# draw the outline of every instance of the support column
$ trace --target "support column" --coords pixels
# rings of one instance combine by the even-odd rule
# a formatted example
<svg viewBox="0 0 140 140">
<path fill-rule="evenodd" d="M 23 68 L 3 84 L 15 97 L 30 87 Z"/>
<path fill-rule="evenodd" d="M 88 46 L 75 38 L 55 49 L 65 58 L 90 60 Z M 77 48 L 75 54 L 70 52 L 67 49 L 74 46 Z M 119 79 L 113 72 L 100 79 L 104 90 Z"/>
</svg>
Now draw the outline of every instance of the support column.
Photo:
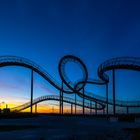
<svg viewBox="0 0 140 140">
<path fill-rule="evenodd" d="M 108 82 L 106 85 L 106 106 L 107 104 L 106 109 L 106 113 L 108 116 Z"/>
<path fill-rule="evenodd" d="M 30 113 L 32 113 L 33 105 L 33 70 L 31 70 L 31 96 L 30 107 L 31 105 L 30 109 Z"/>
<path fill-rule="evenodd" d="M 76 92 L 75 94 L 75 115 L 76 113 L 76 102 L 77 104 Z"/>
<path fill-rule="evenodd" d="M 62 103 L 62 116 L 63 114 L 63 81 L 62 84 L 62 90 L 61 94 L 62 100 L 61 99 Z"/>
<path fill-rule="evenodd" d="M 71 116 L 73 113 L 73 104 L 71 104 Z"/>
<path fill-rule="evenodd" d="M 103 115 L 105 115 L 105 107 L 103 110 Z"/>
<path fill-rule="evenodd" d="M 92 101 L 90 99 L 90 116 L 92 113 Z"/>
<path fill-rule="evenodd" d="M 62 101 L 60 100 L 62 100 L 61 95 L 61 89 L 60 91 L 59 95 L 60 93 L 59 98 L 59 113 L 61 114 L 62 111 L 60 110 L 62 109 L 61 104 Z"/>
<path fill-rule="evenodd" d="M 60 103 L 59 110 L 60 114 L 63 114 L 63 81 L 62 83 L 60 93 L 59 99 L 60 97 Z"/>
<path fill-rule="evenodd" d="M 95 102 L 95 113 L 97 116 L 97 102 Z"/>
<path fill-rule="evenodd" d="M 37 115 L 37 104 L 35 104 L 35 112 Z"/>
<path fill-rule="evenodd" d="M 116 105 L 115 100 L 116 102 L 115 95 L 115 70 L 113 68 L 112 72 L 113 76 L 112 74 L 113 80 L 112 78 L 113 82 L 113 114 L 115 117 L 116 113 L 116 107 L 115 103 Z"/>
<path fill-rule="evenodd" d="M 127 107 L 127 114 L 129 114 L 129 107 L 127 105 L 126 109 Z"/>
<path fill-rule="evenodd" d="M 83 115 L 85 115 L 85 98 L 84 87 L 83 90 Z"/>
<path fill-rule="evenodd" d="M 6 104 L 6 110 L 8 108 L 8 104 Z"/>
</svg>

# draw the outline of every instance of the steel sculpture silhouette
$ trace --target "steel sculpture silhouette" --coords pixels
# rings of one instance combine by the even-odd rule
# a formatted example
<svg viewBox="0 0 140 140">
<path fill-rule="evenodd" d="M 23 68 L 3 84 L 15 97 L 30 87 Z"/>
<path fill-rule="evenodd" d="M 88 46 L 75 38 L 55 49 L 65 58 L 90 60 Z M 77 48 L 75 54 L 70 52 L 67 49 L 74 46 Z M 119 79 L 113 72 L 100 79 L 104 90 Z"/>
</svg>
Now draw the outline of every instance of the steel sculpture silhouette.
<svg viewBox="0 0 140 140">
<path fill-rule="evenodd" d="M 128 101 L 130 102 L 124 101 L 116 100 L 115 95 L 115 70 L 118 69 L 129 69 L 133 70 L 140 71 L 140 58 L 132 57 L 123 57 L 115 58 L 108 60 L 101 64 L 98 68 L 98 75 L 100 79 L 100 80 L 93 79 L 89 79 L 87 69 L 85 65 L 80 58 L 77 57 L 72 55 L 67 55 L 62 58 L 59 63 L 59 73 L 62 80 L 61 84 L 53 78 L 46 70 L 32 61 L 28 59 L 22 57 L 12 56 L 1 56 L 0 59 L 0 67 L 9 66 L 22 66 L 31 69 L 32 74 L 31 75 L 31 97 L 30 106 L 28 102 L 28 107 L 31 107 L 31 113 L 32 111 L 32 107 L 35 102 L 33 99 L 33 72 L 36 72 L 49 82 L 52 86 L 60 91 L 60 96 L 58 100 L 60 101 L 60 105 L 63 112 L 63 102 L 65 101 L 65 97 L 63 97 L 63 93 L 72 94 L 76 94 L 81 97 L 83 98 L 83 105 L 82 103 L 83 109 L 83 115 L 84 113 L 84 107 L 86 107 L 85 103 L 85 99 L 90 101 L 91 102 L 95 102 L 95 109 L 98 103 L 100 107 L 100 108 L 97 107 L 96 111 L 99 109 L 103 109 L 107 108 L 107 114 L 108 112 L 108 105 L 113 105 L 113 111 L 115 116 L 116 110 L 116 106 L 125 107 L 126 107 L 128 112 L 129 107 L 140 107 L 140 101 Z M 75 83 L 69 80 L 66 74 L 65 69 L 65 65 L 70 61 L 72 61 L 78 64 L 82 70 L 83 74 L 83 75 L 82 79 L 81 79 Z M 84 88 L 86 84 L 91 84 L 106 85 L 106 97 L 102 97 L 97 95 L 93 93 L 92 94 L 86 91 L 85 90 Z M 113 79 L 113 92 L 112 90 L 113 95 L 113 99 L 109 99 L 108 96 L 108 89 L 109 77 L 106 73 L 106 72 L 111 70 L 113 74 L 112 81 Z M 76 105 L 79 105 L 76 103 L 77 101 L 75 97 L 75 102 L 70 102 Z M 39 100 L 42 101 L 44 100 Z"/>
</svg>

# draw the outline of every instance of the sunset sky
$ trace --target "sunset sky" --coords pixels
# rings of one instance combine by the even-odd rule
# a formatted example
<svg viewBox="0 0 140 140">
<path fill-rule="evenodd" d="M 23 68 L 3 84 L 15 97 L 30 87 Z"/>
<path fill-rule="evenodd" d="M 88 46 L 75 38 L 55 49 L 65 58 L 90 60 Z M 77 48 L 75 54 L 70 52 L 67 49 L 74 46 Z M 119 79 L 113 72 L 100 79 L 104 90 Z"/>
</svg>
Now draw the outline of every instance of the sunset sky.
<svg viewBox="0 0 140 140">
<path fill-rule="evenodd" d="M 21 56 L 29 59 L 35 62 L 48 71 L 57 81 L 61 81 L 59 76 L 58 69 L 59 60 L 66 54 L 71 54 L 80 57 L 86 65 L 89 73 L 89 78 L 97 78 L 97 68 L 102 62 L 113 57 L 126 56 L 131 56 L 140 57 L 140 2 L 137 0 L 117 0 L 115 1 L 109 0 L 45 0 L 0 0 L 0 56 L 7 55 Z M 30 81 L 31 71 L 28 69 L 20 67 L 4 67 L 0 69 L 0 102 L 3 109 L 7 103 L 11 107 L 30 101 Z M 119 71 L 117 71 L 116 87 L 117 85 L 116 94 L 118 100 L 140 100 L 140 73 L 132 71 Z M 49 95 L 53 94 L 57 95 L 60 93 L 50 85 L 45 80 L 35 73 L 34 90 L 34 98 L 45 95 Z M 91 91 L 94 93 L 105 97 L 105 87 L 93 86 L 87 86 L 87 90 Z M 45 102 L 40 104 L 45 112 L 49 109 L 52 110 L 53 105 L 57 110 L 57 102 Z M 112 89 L 110 83 L 109 88 L 109 97 L 112 98 Z M 73 70 L 71 66 L 71 72 L 68 76 L 73 76 Z M 78 75 L 78 67 L 75 71 Z M 110 77 L 111 79 L 111 73 L 109 72 Z"/>
</svg>

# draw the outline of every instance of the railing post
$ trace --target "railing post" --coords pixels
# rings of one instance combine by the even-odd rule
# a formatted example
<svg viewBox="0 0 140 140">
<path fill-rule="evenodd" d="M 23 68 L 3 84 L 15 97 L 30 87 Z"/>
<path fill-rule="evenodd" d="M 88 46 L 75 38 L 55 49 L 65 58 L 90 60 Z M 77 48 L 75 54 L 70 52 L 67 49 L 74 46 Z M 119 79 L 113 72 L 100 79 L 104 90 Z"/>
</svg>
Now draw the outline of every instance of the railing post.
<svg viewBox="0 0 140 140">
<path fill-rule="evenodd" d="M 33 70 L 31 70 L 31 99 L 30 104 L 31 108 L 30 109 L 30 113 L 32 113 L 33 101 Z"/>
</svg>

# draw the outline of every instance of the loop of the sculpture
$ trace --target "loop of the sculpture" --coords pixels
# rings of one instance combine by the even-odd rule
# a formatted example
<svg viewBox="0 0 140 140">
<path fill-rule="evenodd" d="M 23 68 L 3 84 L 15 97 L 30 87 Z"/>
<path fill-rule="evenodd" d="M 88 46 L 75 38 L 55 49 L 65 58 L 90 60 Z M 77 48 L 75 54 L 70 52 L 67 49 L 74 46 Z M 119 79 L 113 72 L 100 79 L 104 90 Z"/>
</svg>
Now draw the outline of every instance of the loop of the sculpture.
<svg viewBox="0 0 140 140">
<path fill-rule="evenodd" d="M 76 93 L 80 91 L 82 89 L 83 89 L 88 79 L 88 73 L 87 69 L 85 65 L 82 61 L 82 60 L 77 57 L 76 57 L 72 55 L 68 55 L 66 56 L 65 56 L 61 59 L 59 63 L 59 68 L 58 66 L 59 70 L 59 73 L 62 80 L 67 87 L 74 92 L 76 92 Z M 75 87 L 74 89 L 76 83 L 72 83 L 68 77 L 65 70 L 65 64 L 66 66 L 67 62 L 70 62 L 70 61 L 74 62 L 79 65 L 82 70 L 83 77 L 81 78 L 83 82 L 84 81 L 81 85 L 80 83 L 80 86 L 75 89 Z"/>
</svg>

